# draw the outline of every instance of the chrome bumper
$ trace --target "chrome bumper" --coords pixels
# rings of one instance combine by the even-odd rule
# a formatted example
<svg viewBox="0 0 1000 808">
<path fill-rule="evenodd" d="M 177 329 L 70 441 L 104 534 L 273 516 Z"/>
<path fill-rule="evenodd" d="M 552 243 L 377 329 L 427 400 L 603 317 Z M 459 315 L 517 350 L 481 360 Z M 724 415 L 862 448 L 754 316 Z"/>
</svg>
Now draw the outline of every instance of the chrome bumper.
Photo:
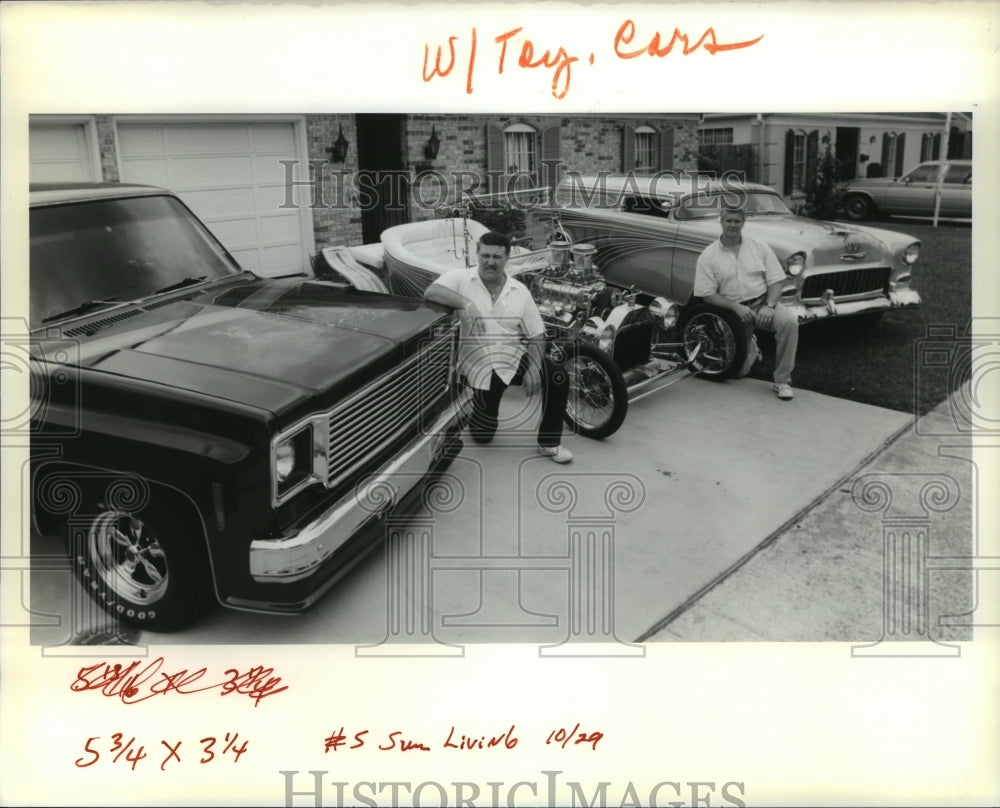
<svg viewBox="0 0 1000 808">
<path fill-rule="evenodd" d="M 462 399 L 451 404 L 432 426 L 412 441 L 399 456 L 375 472 L 360 480 L 351 492 L 340 499 L 314 520 L 284 538 L 251 541 L 249 553 L 250 572 L 254 580 L 261 583 L 290 583 L 304 579 L 315 573 L 330 556 L 368 522 L 384 513 L 424 480 L 428 472 L 440 459 L 449 440 L 457 439 L 470 406 Z"/>
<path fill-rule="evenodd" d="M 800 323 L 832 317 L 842 317 L 903 307 L 918 306 L 922 302 L 919 293 L 913 289 L 892 289 L 887 295 L 860 300 L 848 301 L 837 301 L 830 298 L 814 304 L 788 303 L 784 304 L 796 313 Z"/>
</svg>

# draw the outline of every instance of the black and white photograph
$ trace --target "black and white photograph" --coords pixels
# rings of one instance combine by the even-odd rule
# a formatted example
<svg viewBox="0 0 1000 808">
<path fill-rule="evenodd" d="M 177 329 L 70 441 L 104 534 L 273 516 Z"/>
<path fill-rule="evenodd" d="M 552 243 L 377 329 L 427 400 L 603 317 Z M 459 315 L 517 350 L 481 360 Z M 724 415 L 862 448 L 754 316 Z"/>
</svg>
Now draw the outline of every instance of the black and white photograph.
<svg viewBox="0 0 1000 808">
<path fill-rule="evenodd" d="M 920 44 L 941 39 L 939 63 L 907 78 L 850 63 L 845 81 L 831 56 L 881 40 L 873 29 L 791 4 L 519 5 L 296 6 L 123 4 L 119 20 L 101 5 L 78 4 L 59 22 L 14 2 L 5 6 L 3 201 L 3 725 L 1 804 L 560 805 L 994 804 L 1000 793 L 996 772 L 997 529 L 998 295 L 987 257 L 996 248 L 997 80 L 979 72 L 999 21 L 993 5 L 973 2 L 943 30 L 943 11 L 906 3 L 913 16 L 845 3 L 863 22 L 901 29 L 893 59 L 921 60 Z M 20 43 L 46 34 L 69 50 L 39 57 Z M 72 36 L 102 21 L 101 47 L 86 49 Z M 831 28 L 830 43 L 805 34 L 820 19 Z M 44 82 L 36 98 L 28 90 L 28 64 Z"/>
</svg>

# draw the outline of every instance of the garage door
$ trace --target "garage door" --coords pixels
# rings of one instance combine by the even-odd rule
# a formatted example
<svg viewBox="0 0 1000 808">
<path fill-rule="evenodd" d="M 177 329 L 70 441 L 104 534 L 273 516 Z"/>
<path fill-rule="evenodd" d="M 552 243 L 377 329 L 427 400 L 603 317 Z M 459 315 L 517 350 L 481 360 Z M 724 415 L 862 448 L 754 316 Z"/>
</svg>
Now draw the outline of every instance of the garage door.
<svg viewBox="0 0 1000 808">
<path fill-rule="evenodd" d="M 97 167 L 88 127 L 83 123 L 59 124 L 29 124 L 29 155 L 30 165 L 29 176 L 30 182 L 88 182 L 100 180 L 100 173 Z"/>
<path fill-rule="evenodd" d="M 309 271 L 309 249 L 304 245 L 312 243 L 311 215 L 307 206 L 285 207 L 284 167 L 280 160 L 298 160 L 294 124 L 285 122 L 229 123 L 118 123 L 117 130 L 121 181 L 151 184 L 174 190 L 211 229 L 244 268 L 269 277 Z"/>
</svg>

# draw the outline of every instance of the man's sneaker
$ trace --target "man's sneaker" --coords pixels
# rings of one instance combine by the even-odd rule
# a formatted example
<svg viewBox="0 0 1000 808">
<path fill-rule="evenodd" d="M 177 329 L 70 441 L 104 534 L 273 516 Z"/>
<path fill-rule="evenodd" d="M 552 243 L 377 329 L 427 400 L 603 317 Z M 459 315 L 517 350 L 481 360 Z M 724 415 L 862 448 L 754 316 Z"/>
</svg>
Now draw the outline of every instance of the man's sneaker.
<svg viewBox="0 0 1000 808">
<path fill-rule="evenodd" d="M 790 400 L 794 398 L 794 392 L 790 384 L 784 383 L 775 383 L 772 388 L 776 393 L 778 398 L 782 400 Z"/>
<path fill-rule="evenodd" d="M 556 463 L 565 464 L 573 461 L 573 454 L 567 449 L 560 445 L 555 446 L 538 446 L 537 450 L 538 454 L 548 457 Z"/>
</svg>

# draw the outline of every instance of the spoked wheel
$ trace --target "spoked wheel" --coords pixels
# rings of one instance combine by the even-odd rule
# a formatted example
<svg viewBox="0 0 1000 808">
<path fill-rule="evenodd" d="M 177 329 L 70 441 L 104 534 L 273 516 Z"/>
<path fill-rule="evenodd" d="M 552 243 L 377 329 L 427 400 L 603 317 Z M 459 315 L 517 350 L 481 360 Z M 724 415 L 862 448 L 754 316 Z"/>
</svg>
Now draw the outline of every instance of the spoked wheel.
<svg viewBox="0 0 1000 808">
<path fill-rule="evenodd" d="M 738 372 L 745 360 L 748 347 L 744 326 L 732 311 L 702 304 L 693 307 L 685 316 L 682 334 L 684 353 L 689 368 L 698 375 L 717 380 L 729 378 Z"/>
<path fill-rule="evenodd" d="M 584 343 L 573 343 L 566 346 L 565 366 L 569 377 L 569 389 L 564 421 L 576 434 L 595 439 L 602 439 L 611 435 L 618 430 L 624 421 L 628 408 L 628 392 L 626 383 L 618 367 L 606 353 L 591 345 Z"/>
<path fill-rule="evenodd" d="M 72 554 L 76 573 L 86 591 L 114 617 L 124 623 L 154 630 L 172 630 L 188 624 L 208 609 L 212 594 L 205 551 L 198 543 L 202 532 L 176 508 L 169 508 L 150 502 L 137 512 L 129 512 L 92 503 L 87 512 L 95 514 L 87 518 L 75 517 L 69 522 L 66 540 Z"/>
</svg>

